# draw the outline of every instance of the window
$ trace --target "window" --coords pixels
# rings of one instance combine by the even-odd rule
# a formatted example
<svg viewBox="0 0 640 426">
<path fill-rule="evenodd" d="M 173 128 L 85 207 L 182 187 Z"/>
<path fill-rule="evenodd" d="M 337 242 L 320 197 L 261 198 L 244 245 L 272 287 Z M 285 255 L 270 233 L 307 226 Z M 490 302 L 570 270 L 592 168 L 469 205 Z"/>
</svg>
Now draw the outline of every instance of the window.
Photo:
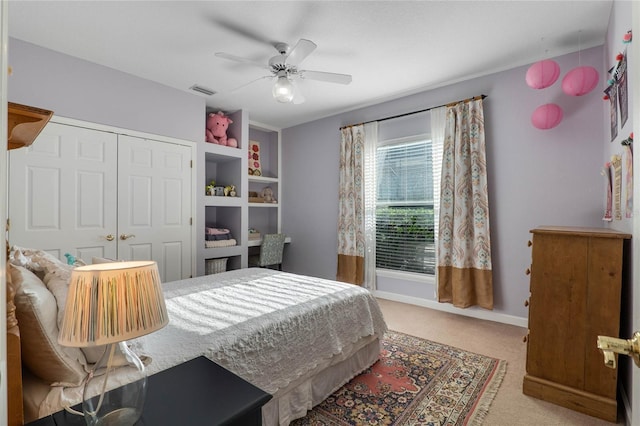
<svg viewBox="0 0 640 426">
<path fill-rule="evenodd" d="M 376 268 L 424 274 L 435 274 L 434 211 L 434 204 L 432 148 L 430 138 L 424 136 L 379 142 L 376 149 Z"/>
</svg>

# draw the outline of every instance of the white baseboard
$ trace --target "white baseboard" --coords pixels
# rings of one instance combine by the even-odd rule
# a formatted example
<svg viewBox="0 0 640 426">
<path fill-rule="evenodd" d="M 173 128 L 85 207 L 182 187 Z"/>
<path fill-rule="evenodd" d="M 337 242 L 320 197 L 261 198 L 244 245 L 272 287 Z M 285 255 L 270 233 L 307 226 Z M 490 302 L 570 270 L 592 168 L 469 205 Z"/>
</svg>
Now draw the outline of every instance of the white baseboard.
<svg viewBox="0 0 640 426">
<path fill-rule="evenodd" d="M 383 299 L 395 301 L 424 307 L 432 309 L 461 315 L 480 319 L 503 323 L 528 328 L 528 319 L 520 317 L 498 313 L 491 311 L 473 307 L 464 309 L 459 308 L 447 303 L 440 303 L 435 301 L 376 290 L 373 296 Z"/>
</svg>

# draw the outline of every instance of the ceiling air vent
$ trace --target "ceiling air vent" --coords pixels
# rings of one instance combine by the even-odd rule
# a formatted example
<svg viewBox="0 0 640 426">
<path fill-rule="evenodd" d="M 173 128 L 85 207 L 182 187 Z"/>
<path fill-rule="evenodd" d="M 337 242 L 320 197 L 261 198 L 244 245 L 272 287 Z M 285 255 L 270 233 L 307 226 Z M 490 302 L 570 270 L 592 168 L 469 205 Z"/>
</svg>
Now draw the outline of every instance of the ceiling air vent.
<svg viewBox="0 0 640 426">
<path fill-rule="evenodd" d="M 210 96 L 216 93 L 215 91 L 206 87 L 200 85 L 194 84 L 194 85 L 189 88 L 189 89 L 200 93 L 205 95 Z"/>
</svg>

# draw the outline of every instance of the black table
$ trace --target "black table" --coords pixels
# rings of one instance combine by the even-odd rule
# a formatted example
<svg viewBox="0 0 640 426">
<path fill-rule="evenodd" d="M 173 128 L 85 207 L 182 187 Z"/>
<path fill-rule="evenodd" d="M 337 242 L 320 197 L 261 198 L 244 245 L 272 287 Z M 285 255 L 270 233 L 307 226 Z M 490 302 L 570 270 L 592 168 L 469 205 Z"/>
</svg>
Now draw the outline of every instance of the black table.
<svg viewBox="0 0 640 426">
<path fill-rule="evenodd" d="M 136 425 L 143 426 L 200 426 L 227 425 L 246 426 L 262 424 L 261 407 L 270 400 L 272 396 L 220 366 L 205 357 L 199 357 L 179 365 L 157 373 L 148 377 L 147 393 L 142 416 Z M 85 426 L 84 416 L 71 414 L 63 410 L 28 424 L 30 426 Z M 82 411 L 81 404 L 73 408 Z"/>
</svg>

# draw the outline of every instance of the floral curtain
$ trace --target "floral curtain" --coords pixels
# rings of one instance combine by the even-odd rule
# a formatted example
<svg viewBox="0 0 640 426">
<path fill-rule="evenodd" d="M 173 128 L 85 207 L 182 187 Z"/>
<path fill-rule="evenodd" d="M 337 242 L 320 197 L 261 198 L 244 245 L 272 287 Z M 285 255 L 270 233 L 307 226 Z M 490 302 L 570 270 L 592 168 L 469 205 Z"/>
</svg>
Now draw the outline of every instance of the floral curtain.
<svg viewBox="0 0 640 426">
<path fill-rule="evenodd" d="M 377 192 L 376 165 L 376 155 L 378 126 L 378 122 L 372 122 L 364 125 L 364 133 L 365 137 L 364 146 L 364 234 L 365 241 L 364 280 L 363 286 L 371 291 L 376 290 L 376 196 Z"/>
<path fill-rule="evenodd" d="M 481 97 L 472 100 L 460 102 L 452 106 L 447 106 L 441 177 L 440 207 L 437 258 L 438 301 L 451 303 L 455 306 L 463 308 L 476 305 L 488 309 L 493 309 L 493 294 L 486 162 L 483 109 Z"/>
<path fill-rule="evenodd" d="M 363 180 L 364 166 L 364 124 L 341 129 L 340 161 L 339 168 L 339 185 L 338 246 L 338 255 L 337 280 L 360 285 L 364 283 L 364 267 L 365 245 L 364 222 L 364 184 Z"/>
</svg>

